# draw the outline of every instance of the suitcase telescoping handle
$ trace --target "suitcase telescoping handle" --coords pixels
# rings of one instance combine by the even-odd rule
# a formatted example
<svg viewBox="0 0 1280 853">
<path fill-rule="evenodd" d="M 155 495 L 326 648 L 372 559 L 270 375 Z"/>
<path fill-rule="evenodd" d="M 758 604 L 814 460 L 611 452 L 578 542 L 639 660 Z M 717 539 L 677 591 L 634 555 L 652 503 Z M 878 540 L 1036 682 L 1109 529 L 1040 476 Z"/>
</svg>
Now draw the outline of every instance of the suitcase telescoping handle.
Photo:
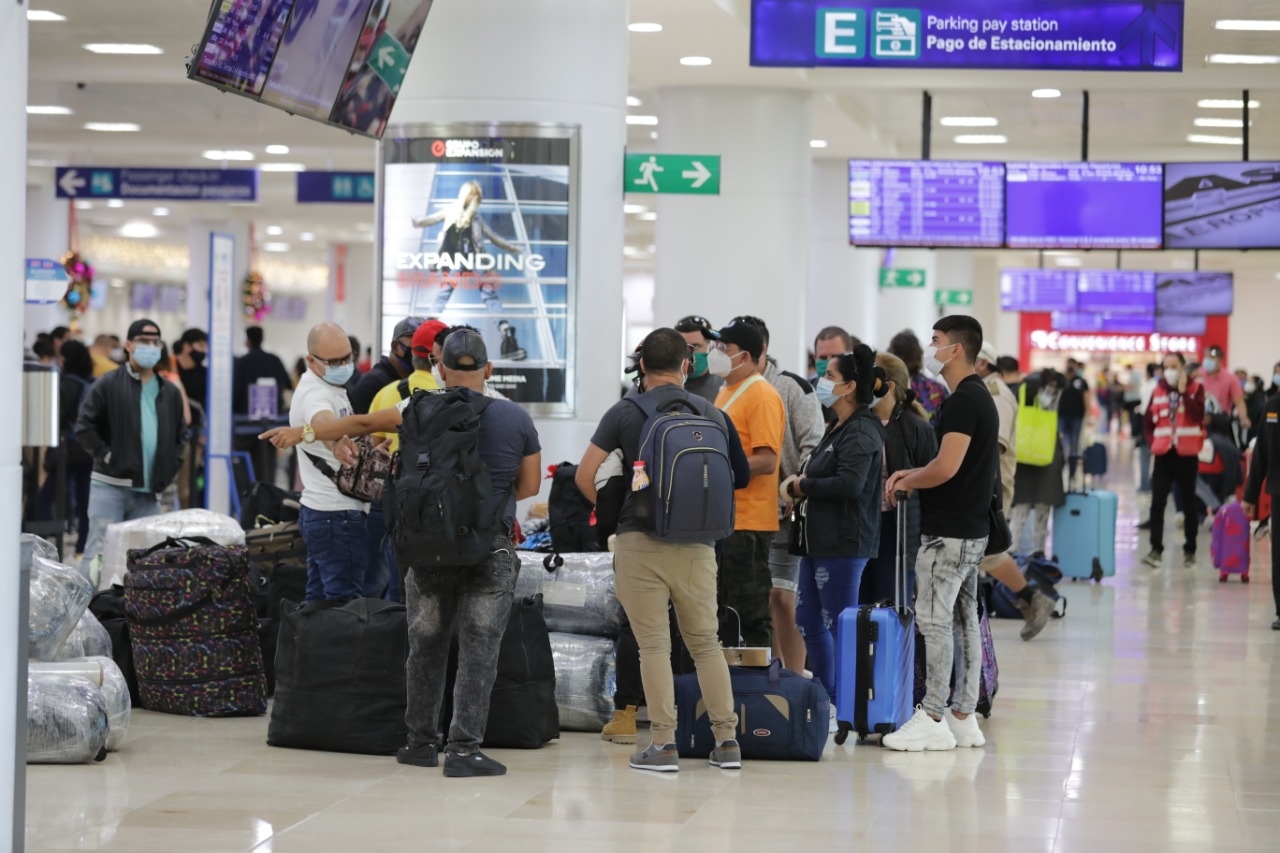
<svg viewBox="0 0 1280 853">
<path fill-rule="evenodd" d="M 901 615 L 905 614 L 908 604 L 908 563 L 907 554 L 909 493 L 900 490 L 895 492 L 895 500 L 897 511 L 897 523 L 894 586 L 895 610 Z"/>
</svg>

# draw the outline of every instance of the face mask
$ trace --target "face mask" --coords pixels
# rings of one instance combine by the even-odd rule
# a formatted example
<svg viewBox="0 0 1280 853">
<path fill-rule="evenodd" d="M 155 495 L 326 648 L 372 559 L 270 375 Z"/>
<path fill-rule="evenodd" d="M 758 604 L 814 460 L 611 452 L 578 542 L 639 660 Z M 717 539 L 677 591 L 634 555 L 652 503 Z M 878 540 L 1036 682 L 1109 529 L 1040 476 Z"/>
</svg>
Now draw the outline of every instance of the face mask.
<svg viewBox="0 0 1280 853">
<path fill-rule="evenodd" d="M 726 377 L 732 372 L 733 366 L 732 360 L 724 351 L 717 349 L 707 352 L 708 371 L 714 375 L 721 377 Z"/>
<path fill-rule="evenodd" d="M 816 373 L 817 377 L 820 379 L 824 377 L 829 363 L 829 359 L 822 358 L 815 361 Z"/>
<path fill-rule="evenodd" d="M 1273 375 L 1273 386 L 1280 387 L 1280 373 L 1278 373 Z"/>
<path fill-rule="evenodd" d="M 836 384 L 833 380 L 823 377 L 818 380 L 816 391 L 817 399 L 824 408 L 832 408 L 839 398 L 835 393 Z"/>
<path fill-rule="evenodd" d="M 133 359 L 137 366 L 145 370 L 153 369 L 159 361 L 161 356 L 161 350 L 159 346 L 153 345 L 137 344 L 134 348 L 132 355 Z"/>
<path fill-rule="evenodd" d="M 1206 372 L 1211 373 L 1215 372 L 1218 368 L 1218 360 L 1214 358 L 1206 358 L 1203 363 L 1203 367 Z"/>
<path fill-rule="evenodd" d="M 1164 370 L 1164 377 L 1167 384 L 1171 387 L 1177 387 L 1181 375 L 1179 369 L 1169 368 Z"/>
<path fill-rule="evenodd" d="M 346 385 L 354 374 L 354 364 L 349 363 L 341 366 L 326 366 L 324 380 L 328 383 L 336 387 L 342 387 Z"/>
<path fill-rule="evenodd" d="M 191 350 L 190 357 L 195 366 L 199 367 L 204 364 L 207 354 L 207 353 L 201 351 Z"/>
<path fill-rule="evenodd" d="M 446 386 L 439 365 L 437 364 L 432 366 L 432 374 L 437 383 L 442 388 Z"/>
<path fill-rule="evenodd" d="M 1051 389 L 1039 392 L 1038 399 L 1040 407 L 1044 409 L 1051 409 L 1053 406 L 1055 398 L 1055 392 Z"/>
<path fill-rule="evenodd" d="M 109 357 L 112 361 L 119 363 L 124 361 L 127 355 L 124 349 L 120 347 L 117 347 L 110 352 Z"/>
<path fill-rule="evenodd" d="M 926 349 L 926 356 L 924 366 L 926 370 L 936 375 L 941 375 L 945 366 L 952 359 L 949 359 L 945 362 L 938 359 L 937 355 L 939 348 L 931 346 Z"/>
<path fill-rule="evenodd" d="M 1257 389 L 1257 387 L 1255 383 L 1251 381 L 1245 383 L 1243 387 L 1246 394 L 1250 394 L 1251 395 L 1255 393 Z"/>
<path fill-rule="evenodd" d="M 691 378 L 699 378 L 707 374 L 709 369 L 707 352 L 694 352 L 692 355 L 692 369 Z"/>
</svg>

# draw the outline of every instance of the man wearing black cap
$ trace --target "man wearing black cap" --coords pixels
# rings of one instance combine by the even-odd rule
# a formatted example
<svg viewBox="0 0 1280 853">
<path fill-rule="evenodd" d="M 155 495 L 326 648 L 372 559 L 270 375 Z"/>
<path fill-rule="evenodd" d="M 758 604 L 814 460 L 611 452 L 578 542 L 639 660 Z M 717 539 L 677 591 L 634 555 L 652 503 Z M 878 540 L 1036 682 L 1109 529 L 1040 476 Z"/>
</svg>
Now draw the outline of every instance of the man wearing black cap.
<svg viewBox="0 0 1280 853">
<path fill-rule="evenodd" d="M 131 324 L 124 347 L 128 357 L 124 368 L 105 375 L 92 386 L 81 409 L 76 427 L 77 441 L 94 459 L 88 510 L 90 530 L 80 570 L 94 580 L 108 524 L 160 514 L 158 495 L 169 485 L 179 470 L 187 435 L 181 391 L 154 372 L 161 355 L 161 331 L 155 322 L 143 319 Z"/>
<path fill-rule="evenodd" d="M 707 319 L 699 315 L 689 315 L 680 320 L 674 328 L 679 332 L 689 345 L 692 359 L 691 371 L 685 385 L 685 390 L 701 397 L 713 404 L 724 382 L 723 378 L 710 372 L 708 362 L 708 353 L 711 343 L 718 340 L 718 334 Z"/>
<path fill-rule="evenodd" d="M 769 603 L 773 580 L 768 560 L 771 541 L 779 529 L 778 505 L 779 465 L 785 436 L 786 414 L 782 398 L 760 372 L 765 343 L 760 330 L 748 323 L 738 319 L 719 331 L 719 339 L 708 355 L 709 369 L 726 380 L 715 403 L 732 420 L 749 460 L 752 477 L 748 486 L 735 492 L 736 532 L 722 543 L 720 550 L 720 575 L 726 605 L 737 613 L 721 633 L 726 644 L 769 648 L 772 644 L 772 623 Z"/>
<path fill-rule="evenodd" d="M 507 768 L 479 752 L 486 729 L 490 696 L 496 678 L 499 648 L 511 610 L 514 586 L 519 564 L 510 539 L 517 501 L 536 495 L 541 487 L 541 447 L 532 419 L 517 403 L 485 397 L 484 385 L 492 370 L 482 334 L 470 329 L 454 329 L 442 345 L 441 368 L 447 391 L 464 388 L 479 413 L 478 455 L 489 471 L 494 509 L 502 512 L 487 561 L 474 566 L 404 566 L 410 652 L 406 663 L 408 744 L 397 752 L 397 760 L 404 765 L 438 767 L 441 740 L 445 741 L 444 776 L 502 776 Z M 313 424 L 316 439 L 333 441 L 376 432 L 395 432 L 402 424 L 402 411 L 409 405 L 427 405 L 418 393 L 395 408 Z M 453 700 L 453 720 L 445 738 L 439 723 L 450 644 L 457 634 L 459 662 Z M 303 438 L 298 429 L 280 428 L 262 434 L 278 447 L 292 447 Z"/>
<path fill-rule="evenodd" d="M 424 318 L 410 316 L 397 323 L 393 331 L 389 355 L 385 356 L 364 375 L 348 395 L 355 414 L 367 414 L 377 394 L 389 384 L 396 383 L 409 377 L 414 371 L 412 360 L 412 341 L 414 333 L 425 322 Z"/>
</svg>

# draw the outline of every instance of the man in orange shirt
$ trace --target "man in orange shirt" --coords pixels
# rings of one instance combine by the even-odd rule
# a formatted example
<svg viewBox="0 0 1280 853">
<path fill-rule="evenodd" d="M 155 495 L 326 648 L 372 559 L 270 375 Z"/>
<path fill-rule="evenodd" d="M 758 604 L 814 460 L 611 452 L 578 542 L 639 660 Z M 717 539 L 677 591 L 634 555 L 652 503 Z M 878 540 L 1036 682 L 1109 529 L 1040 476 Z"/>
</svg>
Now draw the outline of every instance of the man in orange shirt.
<svg viewBox="0 0 1280 853">
<path fill-rule="evenodd" d="M 786 423 L 785 407 L 779 394 L 761 374 L 759 366 L 765 343 L 759 330 L 739 320 L 722 329 L 715 349 L 708 355 L 709 369 L 726 380 L 715 403 L 732 420 L 747 454 L 752 476 L 748 486 L 735 492 L 736 512 L 735 533 L 720 543 L 719 579 L 724 603 L 735 612 L 722 627 L 722 641 L 731 646 L 771 647 L 772 627 L 769 605 L 772 580 L 768 557 L 771 540 L 779 528 L 778 510 L 779 464 Z"/>
</svg>

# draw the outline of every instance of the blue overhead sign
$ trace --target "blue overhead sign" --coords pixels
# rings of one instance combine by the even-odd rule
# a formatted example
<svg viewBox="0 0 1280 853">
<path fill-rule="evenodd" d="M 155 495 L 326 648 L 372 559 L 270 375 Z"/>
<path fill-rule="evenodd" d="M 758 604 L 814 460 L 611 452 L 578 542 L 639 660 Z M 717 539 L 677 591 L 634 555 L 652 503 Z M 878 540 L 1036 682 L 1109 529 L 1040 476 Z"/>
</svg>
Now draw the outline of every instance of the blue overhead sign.
<svg viewBox="0 0 1280 853">
<path fill-rule="evenodd" d="M 257 202 L 258 176 L 257 170 L 233 169 L 191 169 L 74 167 L 58 167 L 56 174 L 57 197 L 68 199 L 111 199 L 174 201 Z"/>
<path fill-rule="evenodd" d="M 339 172 L 309 171 L 297 173 L 296 202 L 301 203 L 372 203 L 375 199 L 376 184 L 373 172 Z"/>
<path fill-rule="evenodd" d="M 1180 71 L 1182 67 L 1184 0 L 924 0 L 917 6 L 890 0 L 884 7 L 871 0 L 752 0 L 751 61 L 752 66 L 793 67 L 845 66 L 850 67 L 1091 70 L 1104 71 Z"/>
</svg>

